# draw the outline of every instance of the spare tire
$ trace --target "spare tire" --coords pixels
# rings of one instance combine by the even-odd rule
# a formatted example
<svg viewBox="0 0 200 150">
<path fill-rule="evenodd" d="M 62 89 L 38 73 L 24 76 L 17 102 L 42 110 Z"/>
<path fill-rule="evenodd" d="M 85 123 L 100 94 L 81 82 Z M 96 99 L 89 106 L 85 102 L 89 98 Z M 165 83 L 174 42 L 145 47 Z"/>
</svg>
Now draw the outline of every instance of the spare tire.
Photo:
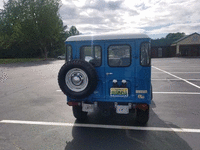
<svg viewBox="0 0 200 150">
<path fill-rule="evenodd" d="M 58 75 L 58 83 L 63 93 L 69 97 L 73 99 L 82 99 L 87 97 L 91 94 L 93 93 L 96 88 L 98 79 L 96 71 L 93 65 L 85 61 L 81 60 L 73 60 L 64 64 L 61 68 Z"/>
</svg>

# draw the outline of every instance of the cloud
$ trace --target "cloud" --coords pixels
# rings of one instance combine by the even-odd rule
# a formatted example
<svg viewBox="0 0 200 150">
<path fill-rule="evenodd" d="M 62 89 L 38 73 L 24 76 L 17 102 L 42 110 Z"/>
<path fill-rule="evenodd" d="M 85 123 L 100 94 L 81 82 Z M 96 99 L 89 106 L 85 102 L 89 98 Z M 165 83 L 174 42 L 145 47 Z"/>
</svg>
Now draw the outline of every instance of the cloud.
<svg viewBox="0 0 200 150">
<path fill-rule="evenodd" d="M 122 2 L 123 1 L 118 1 L 112 2 L 113 1 L 109 2 L 108 3 L 108 8 L 111 10 L 115 10 L 120 9 Z"/>
<path fill-rule="evenodd" d="M 67 20 L 69 20 L 74 19 L 79 17 L 79 13 L 77 9 L 74 7 L 69 6 L 65 5 L 63 5 L 60 9 L 60 13 L 62 17 L 62 19 Z"/>
<path fill-rule="evenodd" d="M 123 25 L 128 24 L 127 20 L 129 20 L 128 16 L 131 18 L 139 14 L 137 10 L 128 8 L 124 5 L 124 1 L 112 1 L 100 0 L 96 0 L 90 1 L 92 0 L 87 0 L 85 1 L 80 5 L 77 0 L 75 4 L 73 1 L 64 1 L 60 11 L 61 15 L 63 19 L 64 23 L 76 25 L 79 31 L 83 33 L 96 32 L 109 32 L 122 30 L 122 28 L 128 29 L 127 28 L 127 27 Z M 95 24 L 95 27 L 91 27 L 94 26 Z M 134 27 L 133 25 L 131 28 Z"/>
<path fill-rule="evenodd" d="M 154 29 L 146 32 L 149 34 L 155 34 L 155 33 L 159 34 L 166 33 L 170 33 L 183 32 L 183 31 L 187 34 L 189 34 L 199 31 L 200 27 L 200 24 L 198 23 L 186 23 L 182 24 L 172 24 L 165 27 L 162 27 L 158 29 Z"/>
<path fill-rule="evenodd" d="M 116 10 L 120 9 L 121 5 L 123 2 L 124 1 L 110 1 L 100 0 L 96 0 L 90 1 L 92 0 L 87 0 L 84 7 L 82 8 L 85 9 L 93 9 L 101 11 L 110 10 Z"/>
<path fill-rule="evenodd" d="M 136 33 L 140 32 L 149 34 L 150 35 L 160 35 L 165 33 L 176 32 L 185 32 L 186 34 L 190 34 L 194 32 L 200 33 L 200 10 L 199 8 L 200 4 L 199 0 L 160 0 L 138 0 L 140 1 L 132 0 L 62 0 L 62 6 L 60 9 L 60 14 L 65 25 L 70 26 L 74 24 L 81 33 L 87 33 L 118 32 L 131 32 Z M 2 2 L 0 2 L 0 6 L 2 5 Z"/>
</svg>

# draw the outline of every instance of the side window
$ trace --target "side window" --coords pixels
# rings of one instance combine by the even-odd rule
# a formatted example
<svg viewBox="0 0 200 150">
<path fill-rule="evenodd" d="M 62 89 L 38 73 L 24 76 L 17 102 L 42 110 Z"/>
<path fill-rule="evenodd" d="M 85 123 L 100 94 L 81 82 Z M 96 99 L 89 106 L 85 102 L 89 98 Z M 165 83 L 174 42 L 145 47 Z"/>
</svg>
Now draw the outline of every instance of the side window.
<svg viewBox="0 0 200 150">
<path fill-rule="evenodd" d="M 150 43 L 146 42 L 145 42 L 141 44 L 140 51 L 140 64 L 143 66 L 150 66 L 151 62 L 150 53 Z"/>
<path fill-rule="evenodd" d="M 80 53 L 80 59 L 83 60 L 84 60 L 91 63 L 96 67 L 97 67 L 101 66 L 102 60 L 102 51 L 101 46 L 83 46 L 82 48 L 81 46 Z"/>
<path fill-rule="evenodd" d="M 126 67 L 130 65 L 131 63 L 131 47 L 128 45 L 111 45 L 110 47 L 109 45 L 108 52 L 108 65 L 112 67 Z"/>
<path fill-rule="evenodd" d="M 66 61 L 71 61 L 72 59 L 72 49 L 71 45 L 66 45 Z"/>
</svg>

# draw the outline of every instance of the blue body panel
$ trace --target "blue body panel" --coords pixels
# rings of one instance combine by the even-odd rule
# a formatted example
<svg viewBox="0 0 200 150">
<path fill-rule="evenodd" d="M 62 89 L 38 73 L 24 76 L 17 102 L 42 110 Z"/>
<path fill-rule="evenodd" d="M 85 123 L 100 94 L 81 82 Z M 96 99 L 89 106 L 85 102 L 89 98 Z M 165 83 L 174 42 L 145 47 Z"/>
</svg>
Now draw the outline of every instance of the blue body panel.
<svg viewBox="0 0 200 150">
<path fill-rule="evenodd" d="M 140 66 L 140 47 L 141 43 L 146 42 L 150 42 L 150 38 L 144 38 L 142 39 L 133 39 L 107 40 L 85 41 L 72 41 L 65 43 L 72 46 L 72 59 L 80 59 L 80 48 L 83 46 L 97 45 L 101 46 L 102 50 L 102 65 L 99 67 L 95 67 L 98 75 L 98 84 L 96 90 L 87 98 L 78 101 L 101 102 L 119 102 L 138 103 L 142 103 L 151 104 L 151 66 Z M 108 64 L 108 50 L 109 46 L 118 44 L 119 45 L 129 45 L 131 48 L 131 62 L 130 66 L 126 67 L 110 67 Z M 128 97 L 110 97 L 110 89 L 113 85 L 112 80 L 116 79 L 120 85 L 122 80 L 126 80 L 127 82 L 128 93 Z M 66 101 L 77 101 L 68 97 Z M 106 73 L 113 73 L 107 76 Z"/>
</svg>

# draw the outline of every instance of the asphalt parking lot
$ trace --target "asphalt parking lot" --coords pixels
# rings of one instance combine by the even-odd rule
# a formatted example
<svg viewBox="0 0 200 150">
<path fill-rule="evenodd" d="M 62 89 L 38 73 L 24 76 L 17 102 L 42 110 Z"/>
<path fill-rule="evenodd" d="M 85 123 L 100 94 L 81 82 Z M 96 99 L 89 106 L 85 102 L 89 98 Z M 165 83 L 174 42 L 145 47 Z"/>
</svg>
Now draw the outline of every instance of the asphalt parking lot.
<svg viewBox="0 0 200 150">
<path fill-rule="evenodd" d="M 150 110 L 150 120 L 146 126 L 138 126 L 133 117 L 120 115 L 111 116 L 104 116 L 98 112 L 90 113 L 87 121 L 83 123 L 77 122 L 72 113 L 71 107 L 67 106 L 64 94 L 61 92 L 57 83 L 57 73 L 65 60 L 49 61 L 23 64 L 24 63 L 0 65 L 0 149 L 5 150 L 9 150 L 13 149 L 22 150 L 48 149 L 61 150 L 87 150 L 91 149 L 100 150 L 142 149 L 189 149 L 200 150 L 200 69 L 200 58 L 161 58 L 159 59 L 152 59 L 152 73 L 153 99 Z"/>
</svg>

